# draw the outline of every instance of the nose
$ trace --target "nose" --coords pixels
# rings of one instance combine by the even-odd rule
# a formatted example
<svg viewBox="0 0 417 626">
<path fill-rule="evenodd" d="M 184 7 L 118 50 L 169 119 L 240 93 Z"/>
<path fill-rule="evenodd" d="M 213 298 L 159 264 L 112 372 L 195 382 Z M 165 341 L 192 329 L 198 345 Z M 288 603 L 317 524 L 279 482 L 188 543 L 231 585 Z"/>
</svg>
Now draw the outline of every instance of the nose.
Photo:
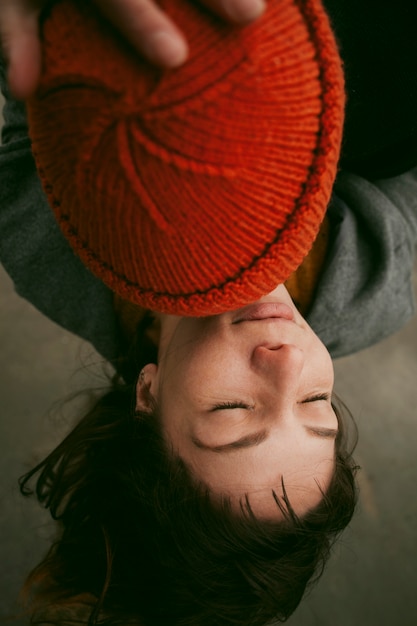
<svg viewBox="0 0 417 626">
<path fill-rule="evenodd" d="M 275 347 L 264 346 L 262 345 L 255 348 L 252 355 L 252 366 L 257 373 L 261 375 L 266 380 L 272 383 L 276 389 L 284 389 L 289 392 L 298 387 L 300 380 L 301 373 L 305 363 L 305 354 L 302 349 L 295 345 L 289 344 L 285 344 Z"/>
</svg>

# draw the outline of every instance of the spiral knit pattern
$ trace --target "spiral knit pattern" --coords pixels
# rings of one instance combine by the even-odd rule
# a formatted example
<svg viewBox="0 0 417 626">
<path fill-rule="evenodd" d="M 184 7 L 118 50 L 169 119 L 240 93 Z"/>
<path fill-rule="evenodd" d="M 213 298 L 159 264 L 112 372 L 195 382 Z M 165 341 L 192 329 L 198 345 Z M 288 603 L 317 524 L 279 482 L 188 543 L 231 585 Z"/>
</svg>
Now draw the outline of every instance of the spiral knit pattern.
<svg viewBox="0 0 417 626">
<path fill-rule="evenodd" d="M 182 315 L 206 315 L 219 313 L 254 301 L 288 278 L 311 248 L 327 206 L 336 172 L 343 122 L 344 96 L 341 64 L 328 20 L 318 0 L 271 0 L 263 18 L 244 28 L 232 27 L 186 0 L 165 0 L 160 4 L 184 32 L 190 45 L 190 59 L 181 69 L 160 70 L 141 60 L 96 11 L 91 2 L 63 1 L 54 6 L 45 20 L 43 38 L 44 72 L 38 94 L 28 102 L 29 124 L 37 166 L 48 198 L 66 237 L 87 266 L 120 296 L 152 310 Z"/>
</svg>

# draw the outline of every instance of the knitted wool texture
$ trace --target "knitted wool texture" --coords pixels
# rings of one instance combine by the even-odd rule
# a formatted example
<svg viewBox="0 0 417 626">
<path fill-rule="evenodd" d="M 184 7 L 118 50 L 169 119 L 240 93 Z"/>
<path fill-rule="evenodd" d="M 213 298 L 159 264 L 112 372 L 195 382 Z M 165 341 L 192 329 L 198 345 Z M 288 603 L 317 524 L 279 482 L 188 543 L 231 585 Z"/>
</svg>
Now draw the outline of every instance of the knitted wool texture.
<svg viewBox="0 0 417 626">
<path fill-rule="evenodd" d="M 297 268 L 313 244 L 329 200 L 337 166 L 343 123 L 344 97 L 343 77 L 337 49 L 326 15 L 318 0 L 270 0 L 264 17 L 244 28 L 232 27 L 187 0 L 165 0 L 159 3 L 186 35 L 191 50 L 188 62 L 177 70 L 160 70 L 141 60 L 88 2 L 63 0 L 52 8 L 43 25 L 43 74 L 37 95 L 28 102 L 30 132 L 38 170 L 52 207 L 66 237 L 87 266 L 121 297 L 153 310 L 180 315 L 209 315 L 240 307 L 273 290 Z"/>
</svg>

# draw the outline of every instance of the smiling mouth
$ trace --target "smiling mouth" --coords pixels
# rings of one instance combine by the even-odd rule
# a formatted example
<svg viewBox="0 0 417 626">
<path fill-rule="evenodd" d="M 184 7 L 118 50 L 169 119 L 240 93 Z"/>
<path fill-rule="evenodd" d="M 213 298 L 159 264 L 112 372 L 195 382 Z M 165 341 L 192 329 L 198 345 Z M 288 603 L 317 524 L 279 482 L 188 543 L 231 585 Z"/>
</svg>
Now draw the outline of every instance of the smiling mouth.
<svg viewBox="0 0 417 626">
<path fill-rule="evenodd" d="M 232 323 L 235 324 L 248 321 L 256 321 L 272 319 L 278 319 L 295 322 L 294 313 L 290 307 L 283 303 L 273 303 L 269 302 L 267 303 L 259 303 L 250 305 L 241 309 L 236 313 L 236 317 Z"/>
</svg>

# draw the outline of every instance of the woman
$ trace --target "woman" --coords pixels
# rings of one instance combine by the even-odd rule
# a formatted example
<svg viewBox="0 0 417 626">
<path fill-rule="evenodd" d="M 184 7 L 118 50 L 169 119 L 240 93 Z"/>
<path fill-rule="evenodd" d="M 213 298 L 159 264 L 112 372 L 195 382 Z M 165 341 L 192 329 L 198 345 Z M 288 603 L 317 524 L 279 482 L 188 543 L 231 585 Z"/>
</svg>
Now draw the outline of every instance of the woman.
<svg viewBox="0 0 417 626">
<path fill-rule="evenodd" d="M 264 624 L 273 618 L 286 619 L 295 610 L 309 581 L 320 575 L 333 541 L 349 521 L 355 501 L 354 466 L 347 447 L 347 435 L 340 410 L 331 403 L 332 367 L 327 351 L 298 313 L 282 285 L 257 304 L 229 313 L 202 318 L 162 316 L 158 357 L 152 344 L 143 340 L 143 324 L 129 363 L 124 363 L 125 378 L 135 380 L 134 384 L 114 381 L 111 391 L 104 395 L 56 450 L 22 480 L 22 491 L 28 494 L 27 483 L 37 473 L 36 494 L 41 501 L 61 523 L 62 533 L 43 562 L 32 573 L 26 587 L 35 591 L 40 610 L 32 618 L 37 622 L 65 623 L 76 616 L 82 621 L 100 616 L 109 620 L 134 619 L 141 624 Z M 138 364 L 148 362 L 137 377 Z"/>
<path fill-rule="evenodd" d="M 158 357 L 140 357 L 143 374 L 137 385 L 136 406 L 140 419 L 128 418 L 131 390 L 117 390 L 105 397 L 67 441 L 41 466 L 45 469 L 38 484 L 38 495 L 64 523 L 64 535 L 37 573 L 47 578 L 46 593 L 58 600 L 60 594 L 75 598 L 86 592 L 104 600 L 98 605 L 114 615 L 138 616 L 149 623 L 230 623 L 232 619 L 253 624 L 278 616 L 286 617 L 294 610 L 309 578 L 328 552 L 329 540 L 348 522 L 354 499 L 350 458 L 345 452 L 343 436 L 337 436 L 337 419 L 330 404 L 332 381 L 331 363 L 325 349 L 299 315 L 282 284 L 254 305 L 228 313 L 192 318 L 161 316 Z M 283 441 L 291 448 L 292 454 L 284 458 Z M 135 380 L 137 367 L 124 377 Z M 217 420 L 216 437 L 209 424 Z M 109 501 L 109 485 L 116 496 Z M 156 606 L 158 597 L 163 599 L 165 606 Z M 283 466 L 274 460 L 279 451 Z M 223 417 L 231 413 L 234 425 Z M 303 456 L 295 454 L 302 444 Z M 115 419 L 121 408 L 124 418 Z M 212 540 L 202 541 L 209 531 Z M 227 377 L 217 368 L 226 367 Z"/>
</svg>

